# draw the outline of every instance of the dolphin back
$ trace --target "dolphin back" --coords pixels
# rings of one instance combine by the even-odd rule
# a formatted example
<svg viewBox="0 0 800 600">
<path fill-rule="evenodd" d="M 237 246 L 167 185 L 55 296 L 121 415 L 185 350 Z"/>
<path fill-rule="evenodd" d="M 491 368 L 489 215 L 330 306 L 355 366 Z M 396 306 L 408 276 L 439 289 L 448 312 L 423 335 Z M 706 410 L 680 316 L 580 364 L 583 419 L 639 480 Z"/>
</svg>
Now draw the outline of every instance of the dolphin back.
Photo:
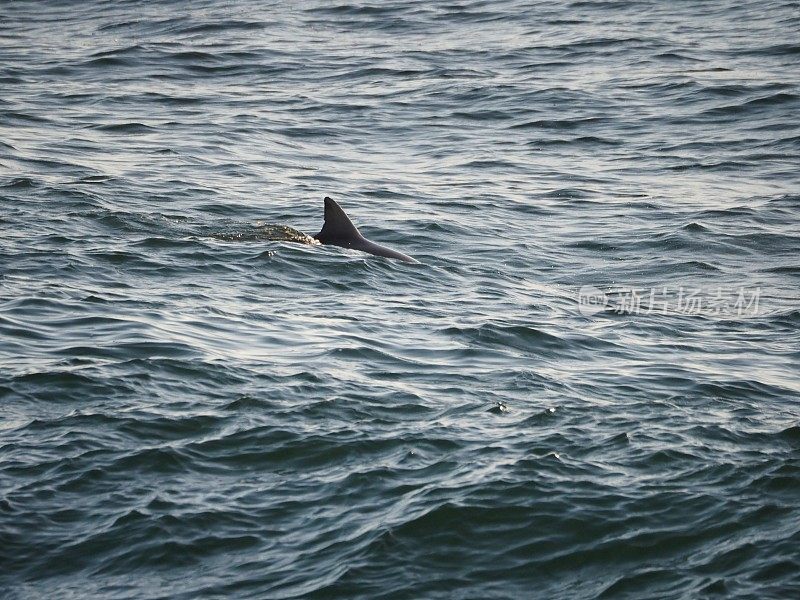
<svg viewBox="0 0 800 600">
<path fill-rule="evenodd" d="M 375 255 L 399 260 L 411 263 L 418 263 L 418 261 L 413 258 L 398 251 L 380 245 L 364 238 L 362 238 L 363 242 L 360 244 L 355 244 L 349 247 Z"/>
<path fill-rule="evenodd" d="M 407 255 L 375 243 L 363 237 L 357 228 L 352 222 L 341 207 L 330 197 L 324 197 L 324 223 L 321 231 L 313 237 L 321 243 L 328 245 L 334 245 L 366 252 L 375 255 L 400 260 L 411 263 L 419 262 Z"/>
</svg>

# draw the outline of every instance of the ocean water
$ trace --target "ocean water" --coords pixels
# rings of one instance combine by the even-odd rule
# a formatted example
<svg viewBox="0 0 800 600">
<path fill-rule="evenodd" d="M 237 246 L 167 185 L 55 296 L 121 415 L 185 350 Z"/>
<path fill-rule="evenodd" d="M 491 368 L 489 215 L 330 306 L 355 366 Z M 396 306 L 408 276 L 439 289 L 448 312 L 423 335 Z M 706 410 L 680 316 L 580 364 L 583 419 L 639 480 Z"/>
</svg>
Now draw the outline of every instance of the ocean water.
<svg viewBox="0 0 800 600">
<path fill-rule="evenodd" d="M 0 598 L 46 598 L 800 598 L 800 3 L 793 1 L 463 1 L 115 2 L 24 1 L 0 3 Z M 296 243 L 289 229 L 316 234 L 326 194 L 338 200 L 366 236 L 421 261 L 407 264 L 334 247 Z"/>
</svg>

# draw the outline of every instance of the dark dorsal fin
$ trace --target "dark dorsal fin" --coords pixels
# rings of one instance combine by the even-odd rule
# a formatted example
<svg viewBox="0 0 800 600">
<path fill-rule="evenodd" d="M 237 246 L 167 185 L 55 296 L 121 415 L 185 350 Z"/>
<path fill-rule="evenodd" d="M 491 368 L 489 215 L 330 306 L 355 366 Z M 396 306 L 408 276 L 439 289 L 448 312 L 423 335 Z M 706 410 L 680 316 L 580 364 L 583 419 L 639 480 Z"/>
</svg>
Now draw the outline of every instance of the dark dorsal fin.
<svg viewBox="0 0 800 600">
<path fill-rule="evenodd" d="M 334 200 L 329 197 L 324 197 L 324 224 L 322 230 L 314 237 L 324 244 L 333 241 L 337 241 L 356 240 L 361 239 L 361 234 L 340 206 Z"/>
</svg>

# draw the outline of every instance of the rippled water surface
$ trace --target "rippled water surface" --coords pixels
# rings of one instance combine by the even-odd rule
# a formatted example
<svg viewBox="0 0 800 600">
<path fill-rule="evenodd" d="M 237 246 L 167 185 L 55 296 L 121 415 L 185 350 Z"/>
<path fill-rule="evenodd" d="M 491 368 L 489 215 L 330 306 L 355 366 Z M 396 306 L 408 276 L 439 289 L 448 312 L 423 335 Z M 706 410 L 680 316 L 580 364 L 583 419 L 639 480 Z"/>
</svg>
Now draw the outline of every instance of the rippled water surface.
<svg viewBox="0 0 800 600">
<path fill-rule="evenodd" d="M 799 597 L 800 585 L 800 7 L 796 1 L 622 2 L 342 2 L 2 2 L 0 8 L 0 596 L 6 598 L 594 598 Z M 418 259 L 407 264 L 336 247 L 298 243 L 320 230 L 324 195 L 338 200 L 367 237 Z"/>
</svg>

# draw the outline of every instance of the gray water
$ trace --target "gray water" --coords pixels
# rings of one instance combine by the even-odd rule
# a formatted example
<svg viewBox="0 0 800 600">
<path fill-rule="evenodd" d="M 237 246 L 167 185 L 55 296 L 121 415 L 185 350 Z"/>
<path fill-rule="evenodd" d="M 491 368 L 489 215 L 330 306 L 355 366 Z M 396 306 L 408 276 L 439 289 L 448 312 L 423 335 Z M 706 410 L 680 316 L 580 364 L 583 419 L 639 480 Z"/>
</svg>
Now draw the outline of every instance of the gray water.
<svg viewBox="0 0 800 600">
<path fill-rule="evenodd" d="M 800 596 L 800 117 L 800 5 L 796 2 L 343 2 L 2 2 L 0 12 L 0 594 L 4 598 L 794 598 Z M 421 264 L 407 264 L 336 247 L 311 245 L 288 231 L 319 232 L 325 195 L 336 198 L 367 238 L 415 257 Z"/>
</svg>

